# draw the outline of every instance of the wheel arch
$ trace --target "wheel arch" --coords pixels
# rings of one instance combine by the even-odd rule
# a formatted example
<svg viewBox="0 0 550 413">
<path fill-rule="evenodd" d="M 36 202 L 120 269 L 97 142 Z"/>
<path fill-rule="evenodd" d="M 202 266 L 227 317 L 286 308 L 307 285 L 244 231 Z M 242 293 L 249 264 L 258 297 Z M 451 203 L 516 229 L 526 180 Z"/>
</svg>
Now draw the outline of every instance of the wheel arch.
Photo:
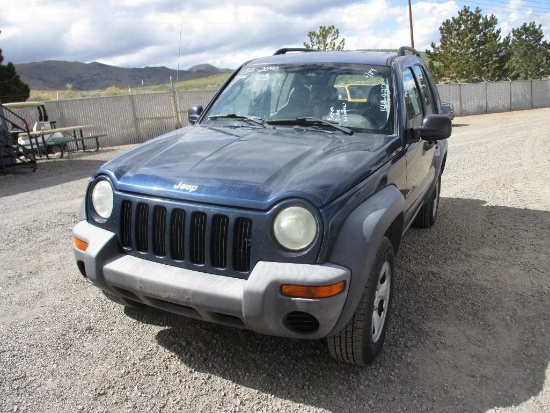
<svg viewBox="0 0 550 413">
<path fill-rule="evenodd" d="M 351 319 L 360 300 L 373 264 L 378 247 L 383 237 L 387 237 L 391 241 L 395 254 L 399 248 L 403 233 L 405 201 L 400 191 L 394 186 L 388 186 L 379 191 L 353 210 L 344 222 L 338 235 L 329 257 L 330 262 L 347 267 L 351 270 L 351 277 L 347 300 L 337 323 L 329 335 L 340 331 Z"/>
</svg>

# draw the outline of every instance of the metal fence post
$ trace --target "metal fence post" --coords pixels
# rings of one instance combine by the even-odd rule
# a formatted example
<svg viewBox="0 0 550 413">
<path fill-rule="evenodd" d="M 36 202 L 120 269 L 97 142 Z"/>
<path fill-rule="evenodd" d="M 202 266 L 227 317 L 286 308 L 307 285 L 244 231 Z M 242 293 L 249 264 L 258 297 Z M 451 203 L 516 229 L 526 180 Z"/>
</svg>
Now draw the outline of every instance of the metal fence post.
<svg viewBox="0 0 550 413">
<path fill-rule="evenodd" d="M 535 100 L 533 98 L 533 79 L 530 80 L 531 86 L 531 108 L 532 110 L 535 106 Z"/>
<path fill-rule="evenodd" d="M 139 128 L 138 119 L 136 111 L 134 99 L 132 94 L 131 93 L 127 96 L 129 96 L 131 110 L 132 114 L 133 124 L 135 129 L 136 137 L 133 143 L 139 143 L 141 142 L 141 138 Z"/>
<path fill-rule="evenodd" d="M 510 107 L 509 105 L 508 110 L 512 110 L 512 82 L 510 79 L 510 82 L 508 84 L 509 88 L 508 89 L 510 92 Z"/>
<path fill-rule="evenodd" d="M 485 113 L 489 113 L 489 109 L 488 94 L 488 83 L 489 82 L 485 81 Z"/>
<path fill-rule="evenodd" d="M 460 112 L 461 116 L 463 114 L 462 91 L 462 85 L 463 84 L 459 83 L 459 102 Z"/>
<path fill-rule="evenodd" d="M 57 107 L 57 110 L 59 114 L 59 122 L 56 127 L 67 126 L 66 121 L 65 115 L 63 109 L 63 101 L 56 100 L 55 103 Z"/>
<path fill-rule="evenodd" d="M 175 90 L 174 86 L 172 82 L 172 78 L 170 76 L 171 90 L 171 97 L 172 109 L 174 113 L 174 116 L 176 120 L 176 129 L 178 129 L 182 127 L 182 123 L 181 119 Z"/>
</svg>

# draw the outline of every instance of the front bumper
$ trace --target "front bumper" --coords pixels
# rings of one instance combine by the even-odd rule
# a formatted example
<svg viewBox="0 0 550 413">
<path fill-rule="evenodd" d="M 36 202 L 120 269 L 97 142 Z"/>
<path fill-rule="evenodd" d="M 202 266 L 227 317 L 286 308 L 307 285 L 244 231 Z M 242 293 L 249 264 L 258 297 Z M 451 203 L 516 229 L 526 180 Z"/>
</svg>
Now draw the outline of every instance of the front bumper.
<svg viewBox="0 0 550 413">
<path fill-rule="evenodd" d="M 121 253 L 115 234 L 82 221 L 73 228 L 73 236 L 90 244 L 85 252 L 73 247 L 75 258 L 85 277 L 96 286 L 106 291 L 165 310 L 191 317 L 247 329 L 263 334 L 297 338 L 317 339 L 329 335 L 338 320 L 346 300 L 351 275 L 349 269 L 333 264 L 314 265 L 271 262 L 258 262 L 246 280 L 200 272 L 149 261 Z M 281 284 L 328 285 L 345 280 L 345 290 L 334 297 L 316 299 L 292 298 L 281 294 Z"/>
</svg>

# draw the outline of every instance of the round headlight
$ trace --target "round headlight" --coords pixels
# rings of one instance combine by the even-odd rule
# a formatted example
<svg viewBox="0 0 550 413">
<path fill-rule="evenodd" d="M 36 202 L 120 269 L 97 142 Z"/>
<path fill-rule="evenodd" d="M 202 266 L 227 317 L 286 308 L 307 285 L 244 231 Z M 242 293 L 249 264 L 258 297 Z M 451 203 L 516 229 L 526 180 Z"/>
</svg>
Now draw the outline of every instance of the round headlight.
<svg viewBox="0 0 550 413">
<path fill-rule="evenodd" d="M 309 246 L 314 240 L 317 234 L 317 224 L 315 218 L 311 212 L 305 208 L 300 206 L 290 206 L 280 211 L 274 221 L 273 229 L 276 240 L 285 248 L 294 251 L 302 250 Z"/>
<path fill-rule="evenodd" d="M 113 206 L 113 191 L 111 185 L 108 181 L 104 180 L 99 180 L 94 186 L 92 190 L 91 199 L 93 209 L 99 218 L 106 220 L 111 216 Z"/>
</svg>

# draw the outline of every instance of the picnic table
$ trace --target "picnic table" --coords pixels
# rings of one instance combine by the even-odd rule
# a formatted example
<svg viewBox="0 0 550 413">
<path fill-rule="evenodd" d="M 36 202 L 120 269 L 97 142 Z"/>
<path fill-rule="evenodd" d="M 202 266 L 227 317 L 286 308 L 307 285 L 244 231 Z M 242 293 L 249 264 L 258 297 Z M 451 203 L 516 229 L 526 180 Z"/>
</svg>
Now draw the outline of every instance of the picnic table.
<svg viewBox="0 0 550 413">
<path fill-rule="evenodd" d="M 41 156 L 42 151 L 48 159 L 49 157 L 48 152 L 50 151 L 62 158 L 65 153 L 69 154 L 72 145 L 75 151 L 82 150 L 87 151 L 86 141 L 90 140 L 95 141 L 95 152 L 100 149 L 99 139 L 106 136 L 106 134 L 97 134 L 85 135 L 83 130 L 93 127 L 93 125 L 79 125 L 49 129 L 44 129 L 30 132 L 30 139 L 27 133 L 20 133 L 19 138 L 30 141 L 37 147 L 39 156 Z"/>
</svg>

